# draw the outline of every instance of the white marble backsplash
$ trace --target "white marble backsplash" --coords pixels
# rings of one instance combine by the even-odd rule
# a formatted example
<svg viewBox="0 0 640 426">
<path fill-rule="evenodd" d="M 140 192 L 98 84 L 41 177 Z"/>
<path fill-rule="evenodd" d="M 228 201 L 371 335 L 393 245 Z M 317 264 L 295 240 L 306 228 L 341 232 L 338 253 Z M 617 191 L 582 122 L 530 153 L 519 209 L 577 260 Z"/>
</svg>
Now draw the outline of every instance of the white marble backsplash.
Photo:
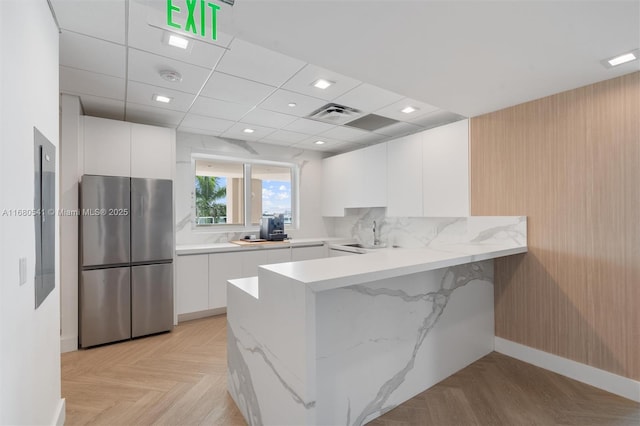
<svg viewBox="0 0 640 426">
<path fill-rule="evenodd" d="M 332 218 L 325 218 L 325 223 L 330 236 L 337 237 L 352 238 L 363 244 L 370 245 L 374 242 L 373 226 L 376 221 L 376 231 L 380 242 L 388 247 L 417 248 L 427 247 L 436 248 L 446 248 L 447 245 L 465 243 L 481 245 L 506 244 L 505 248 L 522 246 L 527 244 L 527 223 L 526 216 L 480 216 L 431 218 L 385 217 L 386 208 L 371 208 L 367 209 L 353 209 L 346 217 Z"/>
</svg>

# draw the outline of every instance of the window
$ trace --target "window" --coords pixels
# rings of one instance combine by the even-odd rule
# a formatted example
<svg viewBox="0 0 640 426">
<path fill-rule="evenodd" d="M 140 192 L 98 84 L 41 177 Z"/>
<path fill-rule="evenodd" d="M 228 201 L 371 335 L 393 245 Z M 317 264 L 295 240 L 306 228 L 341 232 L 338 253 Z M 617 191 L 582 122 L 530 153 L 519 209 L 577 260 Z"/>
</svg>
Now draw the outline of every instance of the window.
<svg viewBox="0 0 640 426">
<path fill-rule="evenodd" d="M 211 158 L 195 158 L 195 221 L 197 226 L 227 225 L 244 226 L 248 224 L 258 226 L 262 217 L 282 214 L 286 224 L 295 225 L 295 206 L 297 182 L 297 166 L 290 164 L 267 162 L 242 162 L 231 159 L 211 157 Z"/>
</svg>

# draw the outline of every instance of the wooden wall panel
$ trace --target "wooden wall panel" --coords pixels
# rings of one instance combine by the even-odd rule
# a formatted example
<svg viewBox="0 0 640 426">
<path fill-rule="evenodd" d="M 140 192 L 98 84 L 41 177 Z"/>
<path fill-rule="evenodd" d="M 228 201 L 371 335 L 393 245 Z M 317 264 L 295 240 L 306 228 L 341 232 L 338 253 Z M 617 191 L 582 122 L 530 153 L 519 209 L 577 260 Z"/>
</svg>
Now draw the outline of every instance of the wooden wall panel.
<svg viewBox="0 0 640 426">
<path fill-rule="evenodd" d="M 496 335 L 529 346 L 640 381 L 640 71 L 628 75 L 509 108 L 472 119 L 470 129 L 471 215 L 528 215 L 529 253 L 496 261 Z"/>
</svg>

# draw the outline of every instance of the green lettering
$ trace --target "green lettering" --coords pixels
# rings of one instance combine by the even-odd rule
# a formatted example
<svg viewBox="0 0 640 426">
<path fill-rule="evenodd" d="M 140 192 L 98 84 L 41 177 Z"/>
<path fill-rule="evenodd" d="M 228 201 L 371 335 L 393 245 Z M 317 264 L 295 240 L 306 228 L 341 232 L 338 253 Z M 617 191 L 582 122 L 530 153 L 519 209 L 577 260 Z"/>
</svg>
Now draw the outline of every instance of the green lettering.
<svg viewBox="0 0 640 426">
<path fill-rule="evenodd" d="M 176 28 L 181 29 L 180 25 L 174 22 L 173 23 L 172 15 L 173 11 L 180 12 L 180 8 L 172 4 L 172 0 L 167 0 L 167 25 Z"/>
<path fill-rule="evenodd" d="M 187 31 L 191 30 L 194 34 L 197 34 L 197 28 L 195 23 L 195 19 L 194 15 L 196 3 L 197 0 L 186 0 L 186 4 L 188 9 L 188 17 L 185 26 L 185 31 Z"/>
<path fill-rule="evenodd" d="M 200 0 L 200 22 L 201 26 L 200 31 L 201 36 L 204 37 L 205 35 L 205 20 L 206 16 L 205 11 L 205 7 L 204 0 Z"/>
<path fill-rule="evenodd" d="M 207 3 L 208 7 L 211 8 L 212 14 L 211 12 L 212 20 L 211 24 L 212 36 L 212 40 L 216 40 L 217 38 L 217 12 L 220 8 L 221 7 L 217 5 L 212 3 Z"/>
</svg>

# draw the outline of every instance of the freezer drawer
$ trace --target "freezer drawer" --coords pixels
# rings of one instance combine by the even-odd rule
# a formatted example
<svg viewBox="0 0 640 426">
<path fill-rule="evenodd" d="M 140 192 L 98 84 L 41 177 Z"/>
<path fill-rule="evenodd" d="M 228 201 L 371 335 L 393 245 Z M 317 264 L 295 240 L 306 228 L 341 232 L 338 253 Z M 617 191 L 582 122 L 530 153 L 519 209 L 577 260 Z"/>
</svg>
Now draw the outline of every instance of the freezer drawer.
<svg viewBox="0 0 640 426">
<path fill-rule="evenodd" d="M 131 263 L 151 262 L 172 259 L 174 246 L 173 241 L 173 234 L 172 181 L 155 179 L 131 178 L 131 207 L 132 211 L 131 222 Z"/>
<path fill-rule="evenodd" d="M 171 330 L 173 326 L 173 268 L 171 263 L 138 266 L 131 267 L 132 273 L 132 337 L 136 337 Z"/>
<path fill-rule="evenodd" d="M 80 287 L 80 300 L 79 343 L 82 348 L 131 338 L 130 267 L 119 268 L 101 269 L 82 271 Z"/>
<path fill-rule="evenodd" d="M 81 252 L 81 265 L 85 267 L 94 266 L 126 264 L 130 262 L 130 179 L 122 177 L 83 175 L 81 185 L 81 239 L 82 243 Z"/>
</svg>

